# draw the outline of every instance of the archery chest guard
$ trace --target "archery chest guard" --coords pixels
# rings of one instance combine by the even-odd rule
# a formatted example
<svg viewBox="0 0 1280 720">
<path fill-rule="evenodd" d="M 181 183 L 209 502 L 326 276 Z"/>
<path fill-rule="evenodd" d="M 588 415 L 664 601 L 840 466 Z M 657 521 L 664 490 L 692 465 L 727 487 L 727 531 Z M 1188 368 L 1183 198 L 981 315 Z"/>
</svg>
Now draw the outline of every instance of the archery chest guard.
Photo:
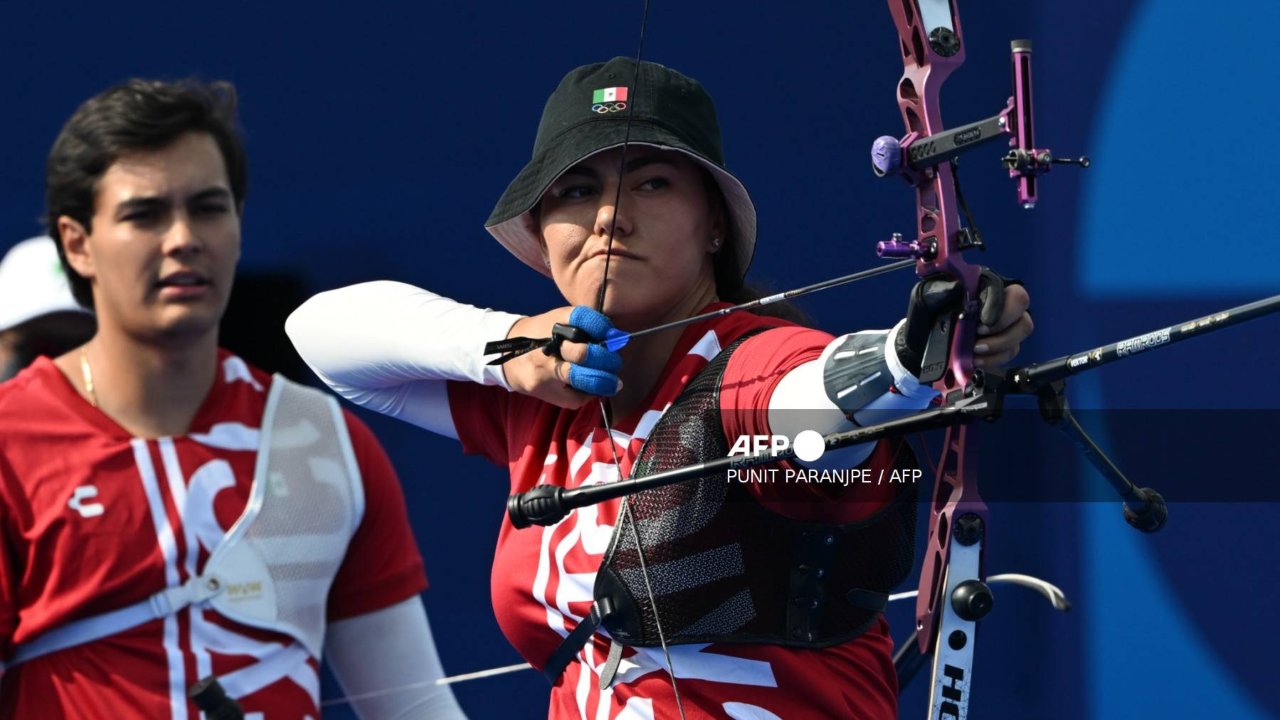
<svg viewBox="0 0 1280 720">
<path fill-rule="evenodd" d="M 660 609 L 667 644 L 708 643 L 771 644 L 815 649 L 846 642 L 862 634 L 883 610 L 889 591 L 906 577 L 913 563 L 916 504 L 915 486 L 905 486 L 893 501 L 866 520 L 845 524 L 821 524 L 790 519 L 762 507 L 743 484 L 716 473 L 694 480 L 644 491 L 628 497 L 595 581 L 593 612 L 583 622 L 585 632 L 573 632 L 550 658 L 545 671 L 554 680 L 600 624 L 617 643 L 653 648 L 660 645 L 657 610 L 650 601 L 642 561 Z M 632 476 L 637 477 L 728 455 L 729 446 L 722 429 L 719 389 L 727 362 L 744 337 L 727 347 L 688 384 L 654 427 L 637 457 Z M 914 457 L 909 451 L 901 454 L 914 466 Z M 637 536 L 642 544 L 643 559 L 635 544 Z"/>
</svg>

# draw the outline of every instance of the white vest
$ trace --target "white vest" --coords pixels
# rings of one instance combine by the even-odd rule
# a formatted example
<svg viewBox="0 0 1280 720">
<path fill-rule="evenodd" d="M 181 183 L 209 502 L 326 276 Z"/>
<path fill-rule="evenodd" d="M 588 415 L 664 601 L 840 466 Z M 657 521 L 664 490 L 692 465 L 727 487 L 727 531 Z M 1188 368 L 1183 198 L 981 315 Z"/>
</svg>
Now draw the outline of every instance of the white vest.
<svg viewBox="0 0 1280 720">
<path fill-rule="evenodd" d="M 247 508 L 214 549 L 202 573 L 181 586 L 169 587 L 134 605 L 63 625 L 17 647 L 8 667 L 45 654 L 109 636 L 193 605 L 210 608 L 233 621 L 293 636 L 315 658 L 321 657 L 326 623 L 326 600 L 332 583 L 364 513 L 363 485 L 342 412 L 335 398 L 274 375 L 262 421 L 255 471 Z"/>
</svg>

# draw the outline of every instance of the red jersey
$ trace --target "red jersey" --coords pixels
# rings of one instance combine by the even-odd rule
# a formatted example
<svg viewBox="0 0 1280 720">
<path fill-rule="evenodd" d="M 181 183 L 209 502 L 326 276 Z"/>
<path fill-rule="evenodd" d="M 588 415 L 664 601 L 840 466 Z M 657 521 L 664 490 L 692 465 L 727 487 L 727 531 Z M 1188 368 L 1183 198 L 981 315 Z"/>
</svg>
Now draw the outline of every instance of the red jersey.
<svg viewBox="0 0 1280 720">
<path fill-rule="evenodd" d="M 509 469 L 513 494 L 543 483 L 571 488 L 616 481 L 615 452 L 625 475 L 657 420 L 687 384 L 718 352 L 751 328 L 784 325 L 781 321 L 740 313 L 695 324 L 685 329 L 652 394 L 638 413 L 616 420 L 609 438 L 594 402 L 575 412 L 497 388 L 464 383 L 450 383 L 450 407 L 464 451 L 482 454 Z M 887 625 L 882 619 L 856 640 L 820 650 L 741 644 L 682 644 L 669 647 L 683 705 L 688 718 L 896 718 L 896 682 Z M 492 601 L 502 630 L 523 656 L 539 669 L 590 610 L 597 571 L 615 528 L 620 500 L 577 509 L 556 525 L 517 530 L 504 517 L 493 566 Z M 611 688 L 599 690 L 599 672 L 607 657 L 608 645 L 598 633 L 552 686 L 550 718 L 592 718 L 675 717 L 676 702 L 661 648 L 628 648 Z M 749 408 L 725 414 L 726 437 L 768 433 L 766 408 L 771 391 L 786 372 L 819 356 L 832 337 L 818 331 L 789 326 L 757 335 L 738 348 L 727 367 L 721 386 L 722 408 Z M 862 495 L 845 512 L 822 513 L 828 519 L 857 520 L 876 508 L 879 498 Z M 812 496 L 814 502 L 841 504 L 841 499 Z M 766 505 L 780 498 L 760 498 Z"/>
<path fill-rule="evenodd" d="M 272 378 L 235 356 L 220 350 L 217 379 L 184 437 L 137 439 L 83 399 L 52 362 L 43 357 L 0 389 L 0 658 L 10 658 L 15 647 L 65 623 L 128 606 L 200 574 L 212 548 L 243 513 L 253 481 L 260 425 Z M 265 719 L 319 718 L 319 662 L 290 636 L 234 623 L 211 610 L 192 607 L 102 639 L 34 658 L 7 671 L 0 680 L 0 717 L 153 718 L 199 718 L 185 691 L 199 679 L 214 673 L 246 710 Z M 328 594 L 327 621 L 349 618 L 387 607 L 421 592 L 427 584 L 394 469 L 369 429 L 348 413 L 345 418 L 364 486 L 365 512 Z"/>
</svg>

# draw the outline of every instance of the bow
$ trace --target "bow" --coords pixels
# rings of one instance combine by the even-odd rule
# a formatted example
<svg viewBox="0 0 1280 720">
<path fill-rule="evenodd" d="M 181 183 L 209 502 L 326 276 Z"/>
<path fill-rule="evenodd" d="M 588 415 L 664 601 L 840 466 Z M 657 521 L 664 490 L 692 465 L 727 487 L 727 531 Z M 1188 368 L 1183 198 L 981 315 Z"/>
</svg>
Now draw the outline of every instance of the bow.
<svg viewBox="0 0 1280 720">
<path fill-rule="evenodd" d="M 964 290 L 963 311 L 953 318 L 942 318 L 932 332 L 921 368 L 921 383 L 933 383 L 946 404 L 954 402 L 974 381 L 972 350 L 976 335 L 978 300 L 978 268 L 964 260 L 963 251 L 978 242 L 971 231 L 960 226 L 954 164 L 946 161 L 926 166 L 940 144 L 931 139 L 943 134 L 940 103 L 941 85 L 964 60 L 965 53 L 958 13 L 953 0 L 889 1 L 890 9 L 898 31 L 905 69 L 897 88 L 897 98 L 907 132 L 900 142 L 881 138 L 873 148 L 873 165 L 881 175 L 899 171 L 916 188 L 917 239 L 905 244 L 896 238 L 876 248 L 883 255 L 916 257 L 919 277 L 940 273 L 959 280 Z M 920 652 L 935 652 L 934 682 L 929 703 L 931 718 L 946 714 L 964 718 L 967 707 L 977 617 L 961 617 L 944 601 L 962 583 L 978 583 L 973 590 L 989 608 L 990 591 L 980 584 L 987 509 L 978 492 L 976 465 L 970 455 L 976 431 L 966 424 L 946 429 L 937 473 L 916 610 L 916 628 Z M 950 630 L 946 645 L 938 645 L 941 614 Z M 951 705 L 943 710 L 940 695 Z"/>
<path fill-rule="evenodd" d="M 916 190 L 917 239 L 904 243 L 899 236 L 876 247 L 881 257 L 915 257 L 920 278 L 939 274 L 959 281 L 965 294 L 960 312 L 933 327 L 922 365 L 920 381 L 932 384 L 941 395 L 943 407 L 983 395 L 986 378 L 973 367 L 973 356 L 979 304 L 979 267 L 964 260 L 963 251 L 983 245 L 958 186 L 956 155 L 999 137 L 1012 136 L 1004 163 L 1010 178 L 1017 181 L 1017 199 L 1024 208 L 1036 205 L 1038 175 L 1049 170 L 1055 160 L 1049 150 L 1034 147 L 1030 40 L 1012 42 L 1013 93 L 1003 111 L 987 119 L 949 130 L 943 125 L 940 106 L 941 85 L 964 62 L 965 48 L 956 0 L 888 0 L 903 52 L 904 72 L 897 86 L 897 99 L 906 129 L 903 138 L 881 137 L 872 147 L 873 166 L 878 175 L 901 174 Z M 993 598 L 984 580 L 983 553 L 989 514 L 978 490 L 974 427 L 963 423 L 947 427 L 937 468 L 916 611 L 917 650 L 935 656 L 929 703 L 930 718 L 967 716 L 977 621 L 991 609 Z M 1056 161 L 1089 166 L 1088 158 Z M 960 211 L 964 211 L 969 227 L 961 226 Z"/>
<path fill-rule="evenodd" d="M 964 311 L 954 318 L 942 318 L 932 332 L 922 365 L 920 381 L 933 383 L 945 403 L 952 402 L 973 380 L 972 348 L 976 334 L 978 268 L 966 262 L 961 252 L 975 243 L 972 234 L 960 225 L 953 165 L 946 162 L 923 168 L 910 161 L 925 157 L 935 144 L 929 139 L 943 132 L 939 93 L 944 80 L 964 61 L 964 50 L 958 14 L 950 0 L 889 3 L 901 43 L 905 69 L 897 88 L 897 97 L 906 128 L 905 138 L 896 143 L 882 138 L 878 141 L 875 168 L 883 174 L 899 171 L 915 186 L 918 238 L 907 244 L 895 239 L 877 248 L 881 255 L 916 256 L 919 277 L 940 273 L 958 279 L 964 288 Z M 976 467 L 968 458 L 974 439 L 970 426 L 960 425 L 947 429 L 938 468 L 916 614 L 919 648 L 926 653 L 936 644 L 939 611 L 944 587 L 956 585 L 960 578 L 979 579 L 987 510 L 978 493 Z M 951 643 L 948 667 L 968 668 L 972 661 L 973 642 Z M 951 556 L 953 532 L 945 531 L 953 523 L 964 531 L 955 556 Z M 977 618 L 957 623 L 963 636 L 971 638 Z M 967 688 L 966 676 L 955 678 Z M 909 159 L 904 169 L 901 158 Z"/>
</svg>

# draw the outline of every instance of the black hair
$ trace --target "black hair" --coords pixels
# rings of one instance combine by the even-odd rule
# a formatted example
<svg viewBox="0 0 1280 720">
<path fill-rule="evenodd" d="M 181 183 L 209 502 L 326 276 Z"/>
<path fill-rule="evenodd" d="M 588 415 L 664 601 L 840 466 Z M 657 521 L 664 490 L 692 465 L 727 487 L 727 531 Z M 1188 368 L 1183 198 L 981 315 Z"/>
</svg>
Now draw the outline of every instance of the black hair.
<svg viewBox="0 0 1280 720">
<path fill-rule="evenodd" d="M 58 226 L 58 217 L 69 216 L 91 231 L 99 180 L 114 163 L 128 153 L 163 149 L 187 132 L 209 133 L 221 152 L 236 206 L 242 206 L 247 190 L 247 161 L 236 123 L 236 91 L 228 82 L 206 83 L 191 79 L 173 82 L 133 79 L 103 91 L 82 104 L 62 128 L 51 149 L 46 164 L 46 196 L 48 232 L 53 239 L 76 301 L 88 309 L 93 305 L 91 284 L 68 264 Z"/>
<path fill-rule="evenodd" d="M 723 223 L 724 232 L 719 249 L 713 254 L 713 269 L 717 296 L 722 301 L 737 305 L 765 297 L 766 293 L 755 286 L 746 284 L 738 270 L 742 265 L 739 255 L 739 245 L 734 237 L 732 223 L 728 222 L 727 204 L 719 184 L 708 170 L 698 165 L 702 173 L 707 195 L 711 204 L 711 211 L 726 219 Z M 812 322 L 800 308 L 789 301 L 780 301 L 752 309 L 752 313 L 762 316 L 780 318 L 801 325 L 811 326 Z"/>
</svg>

